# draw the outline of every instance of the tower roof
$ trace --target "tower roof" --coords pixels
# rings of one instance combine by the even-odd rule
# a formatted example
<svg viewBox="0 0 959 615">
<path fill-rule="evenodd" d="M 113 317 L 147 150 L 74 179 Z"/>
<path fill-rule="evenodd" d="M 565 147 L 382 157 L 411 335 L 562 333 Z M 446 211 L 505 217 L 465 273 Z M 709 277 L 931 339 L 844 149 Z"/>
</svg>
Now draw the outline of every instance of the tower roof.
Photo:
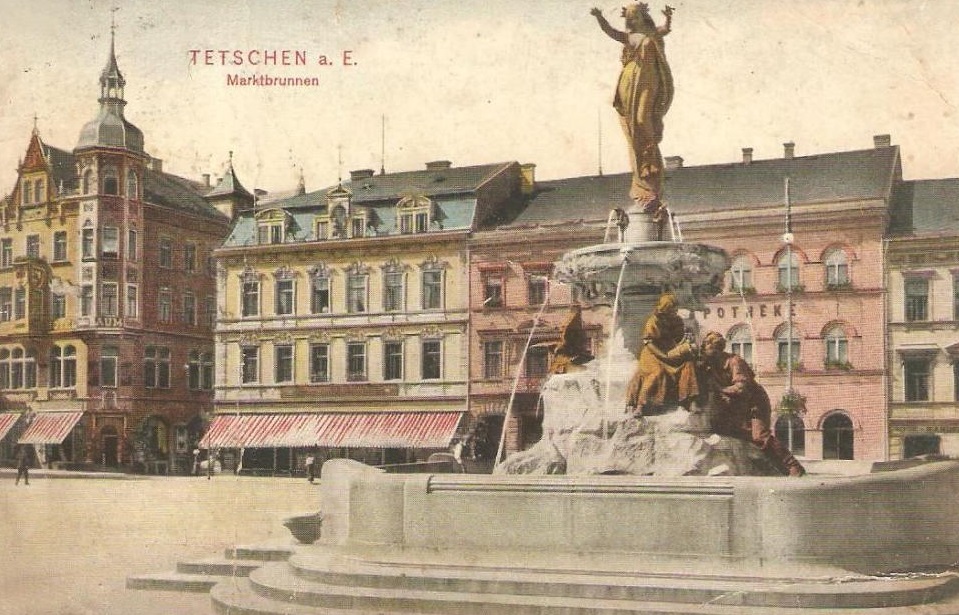
<svg viewBox="0 0 959 615">
<path fill-rule="evenodd" d="M 112 32 L 109 54 L 106 64 L 100 75 L 100 110 L 96 118 L 86 124 L 82 129 L 75 149 L 98 147 L 120 148 L 132 150 L 140 153 L 144 153 L 144 141 L 142 131 L 124 118 L 123 110 L 126 102 L 123 98 L 125 80 L 119 69 L 115 52 L 115 36 Z"/>
<path fill-rule="evenodd" d="M 253 195 L 243 187 L 236 175 L 232 162 L 232 153 L 231 151 L 226 171 L 215 187 L 210 192 L 205 195 L 207 199 L 220 197 L 237 196 L 253 200 Z"/>
</svg>

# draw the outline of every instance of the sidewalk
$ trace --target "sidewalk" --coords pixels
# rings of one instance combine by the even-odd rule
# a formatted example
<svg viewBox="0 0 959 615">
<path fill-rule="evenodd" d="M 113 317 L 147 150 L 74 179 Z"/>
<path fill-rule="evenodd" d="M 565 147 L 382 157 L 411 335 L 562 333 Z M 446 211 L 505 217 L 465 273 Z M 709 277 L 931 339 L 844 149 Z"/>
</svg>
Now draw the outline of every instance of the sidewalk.
<svg viewBox="0 0 959 615">
<path fill-rule="evenodd" d="M 62 470 L 57 470 L 37 468 L 31 468 L 29 471 L 29 477 L 31 481 L 35 480 L 55 478 L 60 479 L 140 479 L 147 477 L 144 475 L 138 475 L 115 472 L 78 471 Z M 17 473 L 16 468 L 0 468 L 0 479 L 6 479 L 15 480 Z"/>
</svg>

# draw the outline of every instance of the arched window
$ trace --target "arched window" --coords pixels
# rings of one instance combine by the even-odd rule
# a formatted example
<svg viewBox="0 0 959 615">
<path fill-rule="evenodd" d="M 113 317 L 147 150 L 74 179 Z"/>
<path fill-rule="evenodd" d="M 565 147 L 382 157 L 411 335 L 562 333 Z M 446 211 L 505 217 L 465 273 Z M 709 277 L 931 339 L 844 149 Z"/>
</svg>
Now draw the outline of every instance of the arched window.
<svg viewBox="0 0 959 615">
<path fill-rule="evenodd" d="M 848 352 L 848 341 L 844 330 L 840 325 L 835 325 L 826 332 L 824 337 L 825 351 L 825 367 L 849 367 Z"/>
<path fill-rule="evenodd" d="M 778 275 L 778 282 L 777 291 L 784 292 L 788 289 L 796 290 L 801 289 L 801 283 L 799 265 L 799 258 L 795 251 L 791 251 L 782 253 L 777 263 Z"/>
<path fill-rule="evenodd" d="M 138 181 L 136 173 L 132 171 L 127 171 L 127 179 L 126 196 L 132 199 L 136 199 L 138 196 Z"/>
<path fill-rule="evenodd" d="M 82 182 L 82 190 L 83 194 L 91 194 L 92 189 L 94 185 L 93 182 L 93 171 L 89 169 L 84 172 Z"/>
<path fill-rule="evenodd" d="M 739 325 L 729 332 L 727 337 L 729 341 L 730 351 L 738 355 L 751 365 L 753 364 L 753 342 L 751 332 L 748 326 L 744 325 Z"/>
<path fill-rule="evenodd" d="M 854 434 L 852 420 L 846 415 L 840 411 L 829 416 L 824 420 L 822 429 L 823 439 L 823 459 L 840 459 L 849 460 L 854 459 Z"/>
<path fill-rule="evenodd" d="M 792 369 L 798 369 L 800 365 L 801 352 L 799 335 L 794 329 L 790 331 L 790 325 L 783 325 L 778 330 L 776 334 L 777 350 L 777 367 L 780 369 L 786 369 L 790 361 L 791 356 Z"/>
<path fill-rule="evenodd" d="M 844 250 L 837 248 L 830 251 L 826 256 L 824 260 L 826 278 L 825 279 L 827 289 L 834 289 L 845 288 L 850 285 L 848 259 Z"/>
<path fill-rule="evenodd" d="M 801 417 L 793 414 L 788 415 L 782 415 L 777 418 L 774 429 L 775 436 L 782 444 L 786 446 L 796 455 L 802 456 L 805 455 L 805 429 L 803 421 Z"/>
<path fill-rule="evenodd" d="M 9 389 L 11 381 L 11 354 L 9 349 L 4 348 L 0 348 L 0 389 Z"/>
<path fill-rule="evenodd" d="M 754 290 L 752 275 L 752 259 L 747 255 L 740 255 L 733 260 L 730 271 L 731 278 L 730 289 L 734 292 L 749 292 Z"/>
</svg>

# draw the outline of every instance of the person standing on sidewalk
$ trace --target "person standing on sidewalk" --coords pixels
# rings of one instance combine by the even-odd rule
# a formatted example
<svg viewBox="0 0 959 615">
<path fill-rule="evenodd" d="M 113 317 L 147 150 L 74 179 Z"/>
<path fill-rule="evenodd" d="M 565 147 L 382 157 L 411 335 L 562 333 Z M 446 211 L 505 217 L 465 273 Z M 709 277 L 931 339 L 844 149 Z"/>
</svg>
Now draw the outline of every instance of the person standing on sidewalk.
<svg viewBox="0 0 959 615">
<path fill-rule="evenodd" d="M 315 457 L 312 452 L 305 458 L 305 463 L 308 476 L 308 481 L 313 484 L 315 477 Z"/>
<path fill-rule="evenodd" d="M 30 458 L 28 454 L 26 446 L 21 446 L 18 456 L 17 475 L 15 485 L 18 485 L 22 477 L 24 479 L 25 485 L 29 485 L 29 476 Z"/>
</svg>

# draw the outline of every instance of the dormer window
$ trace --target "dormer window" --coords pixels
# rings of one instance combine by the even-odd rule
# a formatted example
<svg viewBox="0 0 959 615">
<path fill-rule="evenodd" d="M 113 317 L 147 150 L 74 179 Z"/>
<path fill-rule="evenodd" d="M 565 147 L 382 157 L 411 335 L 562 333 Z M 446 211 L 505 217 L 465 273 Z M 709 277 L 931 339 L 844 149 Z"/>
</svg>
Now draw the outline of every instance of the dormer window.
<svg viewBox="0 0 959 615">
<path fill-rule="evenodd" d="M 282 224 L 262 224 L 258 226 L 258 243 L 263 244 L 277 244 L 283 242 L 283 228 Z"/>
<path fill-rule="evenodd" d="M 265 244 L 280 244 L 286 241 L 288 216 L 287 212 L 280 209 L 273 209 L 261 213 L 257 218 L 257 243 L 262 245 Z"/>
<path fill-rule="evenodd" d="M 320 218 L 317 218 L 315 222 L 315 238 L 319 241 L 330 239 L 330 221 L 328 217 L 324 217 Z"/>
<path fill-rule="evenodd" d="M 350 237 L 355 238 L 363 237 L 367 235 L 367 219 L 366 215 L 357 215 L 351 218 L 351 222 Z"/>
<path fill-rule="evenodd" d="M 401 234 L 423 233 L 428 231 L 432 222 L 433 204 L 431 200 L 424 196 L 409 196 L 401 200 L 397 205 L 397 209 L 398 227 Z"/>
<path fill-rule="evenodd" d="M 331 210 L 332 232 L 331 237 L 335 239 L 344 238 L 346 237 L 346 224 L 347 216 L 346 209 L 341 206 L 336 206 Z"/>
</svg>

